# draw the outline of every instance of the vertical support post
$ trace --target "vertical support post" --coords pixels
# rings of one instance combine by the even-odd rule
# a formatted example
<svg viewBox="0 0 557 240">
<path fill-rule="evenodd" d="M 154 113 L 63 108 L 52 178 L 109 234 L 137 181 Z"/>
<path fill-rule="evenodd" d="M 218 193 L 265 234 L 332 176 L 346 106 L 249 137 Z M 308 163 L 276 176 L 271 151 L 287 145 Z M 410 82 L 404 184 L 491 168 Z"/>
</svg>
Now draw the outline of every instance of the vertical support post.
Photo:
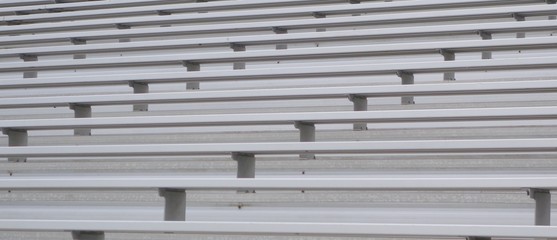
<svg viewBox="0 0 557 240">
<path fill-rule="evenodd" d="M 184 189 L 159 189 L 159 196 L 165 198 L 164 221 L 185 221 L 186 213 L 186 193 Z"/>
<path fill-rule="evenodd" d="M 477 33 L 482 39 L 483 40 L 491 40 L 492 38 L 492 34 L 484 31 L 478 31 Z M 482 54 L 482 59 L 492 59 L 492 52 L 490 51 L 483 51 Z"/>
<path fill-rule="evenodd" d="M 515 13 L 513 13 L 512 16 L 515 20 L 521 22 L 521 21 L 525 21 L 525 17 L 522 15 Z M 518 32 L 516 35 L 517 38 L 524 38 L 526 37 L 526 33 L 524 32 Z"/>
<path fill-rule="evenodd" d="M 11 129 L 2 129 L 2 133 L 8 136 L 8 146 L 13 147 L 24 146 L 28 146 L 28 134 L 27 130 Z M 9 157 L 7 162 L 26 162 L 26 157 Z"/>
<path fill-rule="evenodd" d="M 200 64 L 198 63 L 187 61 L 183 61 L 183 66 L 186 67 L 187 71 L 189 72 L 200 71 Z M 186 90 L 199 90 L 200 88 L 200 83 L 198 82 L 188 82 L 186 85 Z"/>
<path fill-rule="evenodd" d="M 454 61 L 455 59 L 455 54 L 454 52 L 443 49 L 440 49 L 439 52 L 444 58 L 444 61 Z M 452 81 L 456 80 L 454 72 L 445 72 L 444 75 L 443 80 L 446 81 Z"/>
<path fill-rule="evenodd" d="M 557 0 L 546 0 L 544 1 L 548 4 L 557 4 Z M 548 20 L 557 20 L 557 16 L 548 16 Z"/>
<path fill-rule="evenodd" d="M 237 178 L 255 178 L 255 161 L 256 163 L 255 155 L 250 153 L 232 153 L 231 157 L 235 161 L 237 161 Z M 241 193 L 255 193 L 255 190 L 251 190 L 245 189 L 247 190 L 239 190 L 236 192 Z"/>
<path fill-rule="evenodd" d="M 284 28 L 278 27 L 273 27 L 272 30 L 275 34 L 287 34 L 288 32 L 288 30 Z M 287 44 L 277 44 L 276 46 L 276 50 L 283 50 L 287 49 Z"/>
<path fill-rule="evenodd" d="M 121 30 L 130 29 L 131 29 L 131 26 L 126 25 L 122 24 L 116 24 L 116 28 Z M 119 42 L 122 43 L 127 42 L 131 42 L 131 39 L 127 38 L 126 38 L 119 39 Z"/>
<path fill-rule="evenodd" d="M 100 231 L 72 231 L 72 236 L 73 240 L 103 240 L 105 239 L 105 235 L 104 232 Z"/>
<path fill-rule="evenodd" d="M 77 118 L 91 118 L 92 116 L 92 109 L 90 105 L 72 104 L 70 104 L 70 109 L 74 111 L 74 117 Z M 91 129 L 89 128 L 76 128 L 78 129 L 74 129 L 74 135 L 77 136 L 90 136 L 91 134 Z"/>
<path fill-rule="evenodd" d="M 318 19 L 322 18 L 326 18 L 326 14 L 318 12 L 313 12 L 312 15 L 314 18 Z M 316 32 L 326 32 L 326 28 L 316 28 Z M 318 42 L 315 43 L 316 47 L 319 47 L 320 43 Z"/>
<path fill-rule="evenodd" d="M 75 38 L 71 38 L 71 43 L 74 45 L 84 45 L 86 44 L 86 40 Z M 73 57 L 73 59 L 86 59 L 86 54 L 74 54 Z"/>
<path fill-rule="evenodd" d="M 19 57 L 25 62 L 31 62 L 38 61 L 38 57 L 36 55 L 20 54 Z M 27 72 L 23 72 L 23 78 L 37 78 L 38 74 L 37 71 L 25 71 Z"/>
<path fill-rule="evenodd" d="M 156 13 L 157 11 L 157 15 L 162 16 L 166 16 L 171 15 L 171 13 L 166 11 L 157 10 Z M 172 25 L 170 24 L 162 24 L 164 25 L 160 25 L 160 27 L 169 27 Z"/>
<path fill-rule="evenodd" d="M 231 49 L 235 52 L 245 52 L 246 50 L 246 46 L 241 44 L 239 44 L 231 43 L 230 45 Z M 233 70 L 239 70 L 246 69 L 246 63 L 244 62 L 234 62 L 233 65 Z"/>
<path fill-rule="evenodd" d="M 535 225 L 546 226 L 550 226 L 551 214 L 551 194 L 549 190 L 545 189 L 537 189 L 531 188 L 533 189 L 528 189 L 527 193 L 531 198 L 535 200 Z"/>
<path fill-rule="evenodd" d="M 353 104 L 353 110 L 356 111 L 367 111 L 368 109 L 368 104 L 367 97 L 358 95 L 351 94 L 349 95 L 349 99 Z M 354 131 L 358 131 L 367 130 L 367 123 L 354 123 L 353 125 L 353 129 Z"/>
<path fill-rule="evenodd" d="M 491 240 L 491 237 L 477 237 L 473 236 L 475 237 L 467 237 L 466 240 Z"/>
<path fill-rule="evenodd" d="M 401 78 L 402 85 L 407 85 L 414 84 L 414 77 L 413 73 L 408 72 L 404 71 L 397 71 L 397 76 Z M 405 96 L 401 97 L 401 104 L 404 105 L 410 105 L 415 104 L 414 97 L 415 96 Z"/>
<path fill-rule="evenodd" d="M 295 122 L 295 128 L 299 129 L 300 137 L 300 142 L 315 142 L 315 126 L 313 123 L 301 122 Z M 306 160 L 311 159 L 315 159 L 315 154 L 311 153 L 301 153 L 299 157 Z"/>
<path fill-rule="evenodd" d="M 129 81 L 129 86 L 133 88 L 133 93 L 136 94 L 142 94 L 149 93 L 149 87 L 148 83 L 137 82 L 131 81 L 130 83 Z M 138 111 L 148 111 L 148 104 L 136 104 L 134 105 L 133 106 L 133 111 L 137 112 Z"/>
</svg>

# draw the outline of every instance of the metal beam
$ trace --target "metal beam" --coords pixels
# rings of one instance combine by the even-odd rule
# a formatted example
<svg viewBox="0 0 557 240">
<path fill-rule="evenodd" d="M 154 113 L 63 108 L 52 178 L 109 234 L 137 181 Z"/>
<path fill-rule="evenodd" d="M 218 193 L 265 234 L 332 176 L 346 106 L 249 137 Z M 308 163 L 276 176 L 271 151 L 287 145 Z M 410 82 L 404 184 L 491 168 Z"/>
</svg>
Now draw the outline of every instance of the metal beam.
<svg viewBox="0 0 557 240">
<path fill-rule="evenodd" d="M 451 71 L 460 72 L 498 70 L 506 70 L 554 68 L 557 64 L 557 57 L 534 57 L 532 58 L 521 58 L 510 61 L 506 59 L 476 60 L 467 60 L 446 62 L 442 61 L 422 62 L 406 62 L 382 64 L 347 65 L 307 67 L 275 68 L 256 69 L 239 71 L 235 70 L 219 71 L 202 71 L 185 74 L 183 72 L 165 73 L 87 76 L 78 78 L 70 77 L 59 77 L 28 79 L 8 80 L 0 81 L 0 89 L 46 87 L 77 86 L 120 84 L 127 84 L 131 81 L 146 83 L 196 82 L 232 81 L 237 80 L 269 80 L 273 79 L 330 77 L 376 75 L 387 75 L 399 72 L 410 73 L 424 73 L 447 72 Z"/>
<path fill-rule="evenodd" d="M 476 234 L 503 238 L 552 238 L 557 237 L 557 228 L 549 226 L 542 227 L 538 226 L 494 225 L 460 225 L 438 224 L 383 224 L 361 223 L 304 223 L 300 222 L 286 223 L 262 222 L 196 222 L 192 221 L 184 222 L 140 221 L 90 221 L 68 220 L 0 220 L 0 230 L 9 231 L 64 231 L 68 229 L 91 230 L 102 229 L 108 232 L 172 233 L 195 234 L 244 235 L 271 235 L 294 236 L 314 236 L 359 237 L 384 236 L 458 237 Z"/>
<path fill-rule="evenodd" d="M 557 139 L 547 138 L 545 139 L 493 139 L 471 140 L 435 140 L 413 141 L 365 141 L 343 142 L 277 142 L 255 143 L 213 143 L 191 144 L 150 144 L 128 145 L 93 145 L 71 146 L 43 146 L 21 147 L 0 147 L 0 157 L 89 157 L 128 156 L 150 156 L 227 155 L 231 153 L 269 154 L 273 155 L 280 154 L 297 154 L 304 153 L 327 154 L 384 154 L 439 153 L 511 153 L 520 152 L 524 153 L 541 152 L 557 152 Z"/>
<path fill-rule="evenodd" d="M 401 110 L 394 110 L 326 112 L 288 113 L 268 113 L 197 115 L 152 116 L 114 117 L 80 118 L 38 119 L 6 120 L 0 120 L 0 128 L 4 129 L 35 130 L 82 129 L 93 129 L 168 127 L 188 127 L 262 125 L 288 125 L 294 122 L 296 128 L 300 130 L 300 141 L 305 142 L 315 142 L 315 124 L 364 123 L 402 123 L 425 122 L 450 122 L 473 121 L 495 121 L 500 126 L 506 126 L 508 120 L 544 120 L 557 119 L 557 107 L 511 107 L 509 108 L 485 108 L 451 109 Z M 550 125 L 557 125 L 557 122 Z"/>
<path fill-rule="evenodd" d="M 0 26 L 0 34 L 10 34 L 35 33 L 40 32 L 77 30 L 112 27 L 116 24 L 125 25 L 129 27 L 168 24 L 221 21 L 231 21 L 243 19 L 249 19 L 253 20 L 277 17 L 290 17 L 309 16 L 316 12 L 329 15 L 334 14 L 347 14 L 371 11 L 381 11 L 385 9 L 377 9 L 375 4 L 345 4 L 347 5 L 316 6 L 278 9 L 238 11 L 208 13 L 202 14 L 180 14 L 165 16 L 148 16 L 107 19 L 103 19 L 63 22 L 27 24 L 4 27 Z M 486 8 L 427 11 L 418 12 L 410 14 L 400 14 L 396 13 L 386 14 L 378 14 L 362 16 L 350 16 L 349 21 L 353 22 L 349 25 L 375 24 L 407 22 L 411 19 L 422 22 L 475 19 L 484 18 L 488 19 L 509 17 L 509 13 L 519 13 L 523 16 L 545 16 L 557 14 L 557 5 L 534 5 L 503 7 L 501 6 Z M 311 26 L 312 22 L 315 27 L 328 27 L 346 26 L 346 19 L 339 18 L 326 18 L 306 19 L 302 20 Z M 455 1 L 443 0 L 429 0 L 430 6 L 440 6 L 439 1 L 444 1 L 453 6 Z M 401 10 L 392 3 L 383 3 L 387 9 Z M 240 23 L 235 23 L 238 27 L 237 31 L 241 29 L 244 24 Z M 261 21 L 261 24 L 266 24 L 268 28 L 274 25 Z M 473 0 L 464 0 L 463 7 Z M 397 4 L 413 4 L 414 2 L 403 2 Z M 257 23 L 252 23 L 252 28 L 256 28 Z M 291 27 L 278 25 L 287 29 Z"/>
<path fill-rule="evenodd" d="M 212 177 L 206 178 L 192 177 L 104 177 L 100 176 L 86 177 L 65 177 L 13 177 L 0 179 L 0 189 L 27 190 L 117 190 L 184 189 L 188 191 L 197 190 L 209 191 L 220 190 L 234 190 L 249 189 L 278 191 L 287 190 L 298 190 L 333 191 L 337 190 L 354 191 L 462 191 L 476 191 L 480 190 L 499 191 L 522 191 L 530 188 L 557 189 L 557 177 L 387 177 L 365 178 L 273 178 L 218 178 Z"/>
<path fill-rule="evenodd" d="M 336 87 L 269 89 L 190 92 L 157 93 L 141 94 L 121 94 L 39 97 L 11 98 L 3 98 L 0 104 L 0 109 L 9 108 L 50 107 L 63 107 L 71 103 L 94 106 L 103 105 L 118 105 L 142 103 L 156 104 L 167 103 L 227 102 L 238 101 L 253 101 L 299 99 L 317 99 L 340 98 L 356 94 L 357 96 L 373 98 L 378 97 L 423 96 L 469 95 L 485 94 L 491 95 L 508 94 L 541 93 L 557 92 L 557 80 L 543 80 L 541 81 L 486 82 L 441 84 L 397 85 L 364 86 L 350 87 Z"/>
<path fill-rule="evenodd" d="M 118 50 L 135 48 L 154 49 L 173 47 L 193 46 L 197 47 L 201 44 L 205 46 L 223 46 L 231 43 L 248 44 L 262 44 L 317 41 L 332 41 L 342 39 L 372 39 L 393 37 L 432 36 L 459 34 L 476 34 L 479 30 L 492 33 L 505 33 L 521 31 L 552 31 L 556 27 L 557 21 L 543 21 L 483 23 L 471 24 L 438 25 L 431 26 L 409 27 L 385 28 L 353 31 L 340 31 L 269 35 L 235 36 L 230 37 L 168 40 L 157 42 L 150 42 L 147 46 L 142 43 L 128 43 L 116 45 Z M 0 44 L 22 44 L 31 43 L 64 42 L 68 39 L 75 38 L 87 40 L 115 39 L 129 37 L 156 37 L 161 35 L 170 36 L 208 32 L 218 33 L 235 31 L 237 24 L 233 26 L 227 24 L 223 25 L 216 24 L 209 28 L 205 25 L 204 28 L 189 26 L 176 27 L 121 30 L 114 30 L 60 33 L 52 34 L 28 35 L 4 37 L 0 37 Z M 78 47 L 87 51 L 99 51 L 110 52 L 111 50 L 101 50 L 106 48 L 106 44 L 97 44 L 93 45 L 83 46 Z M 49 49 L 71 48 L 73 46 L 54 46 L 38 48 L 47 53 Z M 286 29 L 278 27 L 270 27 L 276 32 L 286 32 Z M 287 25 L 293 27 L 301 27 L 306 25 L 299 24 Z M 268 25 L 260 30 L 268 30 Z M 253 29 L 247 25 L 245 30 Z M 70 55 L 76 49 L 71 49 Z M 10 51 L 8 48 L 1 51 Z M 108 44 L 114 47 L 115 44 Z"/>
<path fill-rule="evenodd" d="M 469 52 L 489 50 L 494 51 L 537 49 L 557 49 L 557 37 L 538 37 L 540 38 L 516 39 L 503 39 L 487 41 L 477 40 L 410 43 L 384 44 L 314 48 L 300 48 L 282 51 L 268 50 L 245 52 L 245 45 L 232 44 L 233 52 L 224 52 L 189 54 L 177 54 L 146 57 L 119 57 L 73 61 L 60 60 L 50 61 L 15 63 L 6 63 L 0 66 L 0 72 L 36 70 L 78 69 L 108 67 L 127 67 L 153 65 L 151 66 L 161 65 L 182 64 L 187 67 L 188 71 L 199 71 L 201 63 L 234 62 L 234 69 L 245 69 L 245 61 L 296 60 L 301 59 L 308 60 L 315 59 L 356 57 L 411 54 L 424 54 L 441 53 L 446 61 L 455 61 L 455 52 Z M 454 80 L 454 73 L 446 73 L 445 80 Z"/>
</svg>

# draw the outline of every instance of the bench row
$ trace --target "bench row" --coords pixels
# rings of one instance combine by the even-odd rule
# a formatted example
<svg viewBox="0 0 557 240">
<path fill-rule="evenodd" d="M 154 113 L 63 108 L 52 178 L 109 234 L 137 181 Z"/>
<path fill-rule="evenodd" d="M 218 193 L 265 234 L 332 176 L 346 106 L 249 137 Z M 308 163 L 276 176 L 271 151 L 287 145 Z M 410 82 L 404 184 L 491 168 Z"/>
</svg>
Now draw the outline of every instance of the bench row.
<svg viewBox="0 0 557 240">
<path fill-rule="evenodd" d="M 258 11 L 269 16 L 257 15 L 251 15 L 255 12 L 245 12 L 245 11 L 259 8 L 278 7 L 288 7 L 283 9 L 277 10 L 285 13 L 279 17 L 296 17 L 301 15 L 310 16 L 314 12 L 327 15 L 360 12 L 374 13 L 379 12 L 397 11 L 443 9 L 449 8 L 485 6 L 495 6 L 508 4 L 531 3 L 541 3 L 545 1 L 541 0 L 451 0 L 437 0 L 403 1 L 384 3 L 363 3 L 359 6 L 355 7 L 351 7 L 339 5 L 329 6 L 319 6 L 318 3 L 331 3 L 336 1 L 294 0 L 281 0 L 263 1 L 241 0 L 239 1 L 222 1 L 199 3 L 190 3 L 168 4 L 145 6 L 132 6 L 124 8 L 116 8 L 97 10 L 87 10 L 68 12 L 25 15 L 7 16 L 0 18 L 0 23 L 14 24 L 47 22 L 52 21 L 65 21 L 116 17 L 121 17 L 141 15 L 149 15 L 156 16 L 157 13 L 161 15 L 169 15 L 175 13 L 185 13 L 215 11 L 221 11 L 220 14 L 227 14 L 221 10 L 240 10 L 244 11 L 244 16 L 251 19 L 268 18 L 272 17 L 276 11 L 273 9 L 262 9 Z M 55 9 L 58 11 L 64 10 L 63 6 L 59 6 Z M 360 1 L 343 1 L 349 3 L 360 3 Z M 17 9 L 5 9 L 1 11 L 17 11 Z M 299 7 L 308 4 L 314 4 L 310 7 Z"/>
<path fill-rule="evenodd" d="M 129 27 L 147 25 L 157 25 L 157 27 L 140 29 L 144 32 L 155 31 L 170 32 L 180 29 L 183 35 L 186 28 L 191 33 L 199 34 L 206 33 L 224 33 L 254 31 L 268 31 L 273 29 L 277 32 L 284 32 L 291 29 L 303 29 L 316 28 L 339 27 L 368 26 L 382 24 L 390 24 L 414 22 L 427 22 L 461 20 L 469 20 L 507 18 L 514 16 L 529 17 L 557 15 L 557 4 L 543 5 L 520 6 L 466 9 L 415 12 L 406 14 L 388 14 L 325 18 L 272 21 L 262 21 L 237 23 L 205 24 L 193 26 L 159 28 L 160 24 L 187 23 L 211 20 L 231 21 L 235 18 L 247 19 L 246 12 L 191 14 L 167 16 L 147 17 L 121 18 L 117 23 L 113 19 L 54 23 L 5 26 L 0 26 L 0 35 L 58 31 L 80 30 L 100 27 L 113 28 L 117 25 Z M 19 37 L 36 38 L 35 42 L 39 42 L 46 38 L 58 35 L 58 39 L 65 36 L 66 40 L 70 38 L 79 38 L 80 32 L 75 32 L 68 35 L 68 33 L 45 34 Z M 339 11 L 344 11 L 344 8 L 362 8 L 371 4 L 356 4 L 339 7 Z M 112 30 L 113 33 L 129 33 L 140 30 L 126 29 Z M 305 14 L 311 14 L 319 11 L 319 7 L 307 9 Z M 264 11 L 253 11 L 253 15 L 269 17 Z M 275 16 L 283 16 L 285 9 L 275 11 Z M 14 37 L 6 37 L 13 40 L 18 39 L 18 35 Z M 338 11 L 336 6 L 330 11 Z M 296 11 L 297 7 L 287 11 Z"/>
</svg>

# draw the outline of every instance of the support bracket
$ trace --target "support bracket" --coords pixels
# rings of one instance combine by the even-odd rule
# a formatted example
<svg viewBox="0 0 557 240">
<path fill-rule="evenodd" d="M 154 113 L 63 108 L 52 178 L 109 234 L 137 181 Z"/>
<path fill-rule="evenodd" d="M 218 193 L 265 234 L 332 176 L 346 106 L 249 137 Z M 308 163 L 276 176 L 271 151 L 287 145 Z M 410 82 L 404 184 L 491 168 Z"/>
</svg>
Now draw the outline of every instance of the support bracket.
<svg viewBox="0 0 557 240">
<path fill-rule="evenodd" d="M 92 116 L 92 109 L 90 105 L 86 105 L 71 103 L 69 106 L 70 109 L 74 111 L 74 118 L 91 118 Z M 91 129 L 89 128 L 76 128 L 78 129 L 74 129 L 74 135 L 77 136 L 90 136 L 91 134 Z"/>
<path fill-rule="evenodd" d="M 231 154 L 232 159 L 237 162 L 237 178 L 255 178 L 255 167 L 256 159 L 254 154 L 250 153 L 243 153 L 235 152 Z M 236 191 L 239 193 L 255 193 L 255 190 L 244 189 L 240 189 Z"/>
<path fill-rule="evenodd" d="M 349 96 L 348 94 L 348 98 L 353 104 L 353 110 L 356 111 L 367 111 L 368 109 L 368 102 L 367 97 L 359 95 L 354 94 L 350 94 Z M 353 130 L 358 131 L 367 130 L 367 123 L 354 123 L 353 128 Z"/>
<path fill-rule="evenodd" d="M 294 127 L 299 130 L 300 135 L 300 142 L 315 142 L 315 125 L 314 123 L 302 122 L 295 122 Z M 300 154 L 300 159 L 308 160 L 309 159 L 315 159 L 315 154 L 311 153 L 304 153 Z"/>
<path fill-rule="evenodd" d="M 193 72 L 200 71 L 200 64 L 195 62 L 187 61 L 183 61 L 183 66 L 186 67 L 187 71 L 189 72 Z M 187 82 L 186 86 L 186 90 L 199 90 L 200 88 L 200 83 L 198 82 Z"/>
<path fill-rule="evenodd" d="M 8 136 L 8 146 L 13 147 L 24 146 L 28 146 L 28 131 L 23 129 L 18 129 L 2 128 L 2 133 Z M 26 162 L 27 158 L 25 157 L 8 157 L 8 162 Z"/>
<path fill-rule="evenodd" d="M 396 71 L 396 75 L 401 78 L 401 81 L 402 85 L 409 85 L 414 84 L 414 74 L 410 72 L 400 70 L 402 71 Z M 401 97 L 401 104 L 404 105 L 410 105 L 415 104 L 414 97 L 415 96 L 405 96 Z"/>
<path fill-rule="evenodd" d="M 72 231 L 72 236 L 73 240 L 103 240 L 105 239 L 105 235 L 104 232 L 100 231 Z"/>
<path fill-rule="evenodd" d="M 149 93 L 149 87 L 148 83 L 132 81 L 131 80 L 128 84 L 129 86 L 133 88 L 133 93 L 136 94 L 142 94 Z M 148 104 L 137 104 L 133 105 L 133 111 L 135 112 L 148 111 Z"/>
<path fill-rule="evenodd" d="M 159 189 L 159 196 L 165 198 L 164 217 L 164 221 L 185 221 L 186 201 L 186 194 L 185 189 Z"/>
<path fill-rule="evenodd" d="M 242 44 L 231 43 L 230 46 L 231 49 L 235 52 L 245 52 L 246 50 L 246 46 Z M 234 62 L 233 65 L 233 70 L 241 70 L 246 69 L 246 63 L 244 62 Z"/>
<path fill-rule="evenodd" d="M 550 225 L 551 215 L 551 194 L 549 190 L 545 189 L 540 189 L 532 188 L 527 190 L 527 194 L 531 198 L 535 200 L 535 225 L 548 226 Z"/>
<path fill-rule="evenodd" d="M 455 55 L 454 51 L 452 51 L 444 49 L 438 49 L 439 53 L 444 57 L 444 61 L 454 61 L 455 59 Z M 454 72 L 445 72 L 443 78 L 444 81 L 452 81 L 456 80 Z"/>
</svg>

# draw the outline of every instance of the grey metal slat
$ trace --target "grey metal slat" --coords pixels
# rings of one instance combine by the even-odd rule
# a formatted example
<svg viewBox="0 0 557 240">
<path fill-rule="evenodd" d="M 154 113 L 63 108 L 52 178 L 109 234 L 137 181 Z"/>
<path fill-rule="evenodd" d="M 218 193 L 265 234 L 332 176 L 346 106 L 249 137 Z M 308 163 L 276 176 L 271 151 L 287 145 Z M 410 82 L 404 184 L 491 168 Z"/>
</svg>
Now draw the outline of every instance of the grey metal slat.
<svg viewBox="0 0 557 240">
<path fill-rule="evenodd" d="M 52 220 L 0 220 L 0 229 L 8 231 L 66 231 L 72 229 L 86 231 L 96 231 L 100 229 L 111 232 L 169 233 L 204 234 L 243 235 L 274 235 L 297 236 L 326 236 L 349 237 L 392 236 L 458 237 L 469 236 L 489 236 L 507 238 L 527 238 L 531 237 L 550 238 L 557 237 L 557 227 L 551 226 L 496 225 L 480 225 L 420 224 L 378 224 L 356 223 L 287 223 L 265 222 L 201 222 L 189 221 L 185 222 L 173 221 L 104 221 Z"/>
<path fill-rule="evenodd" d="M 342 112 L 281 113 L 249 114 L 203 115 L 189 115 L 169 116 L 131 117 L 88 118 L 58 119 L 0 120 L 0 128 L 5 129 L 35 130 L 72 129 L 81 128 L 125 128 L 180 127 L 223 126 L 248 125 L 276 125 L 291 124 L 298 122 L 321 124 L 350 123 L 389 123 L 412 122 L 441 122 L 464 121 L 503 121 L 497 123 L 504 126 L 506 120 L 530 120 L 557 119 L 557 107 L 521 107 L 517 108 L 495 108 L 461 109 L 410 110 Z"/>
<path fill-rule="evenodd" d="M 197 82 L 243 80 L 266 80 L 286 78 L 304 78 L 350 76 L 379 75 L 394 74 L 398 71 L 404 71 L 414 73 L 449 72 L 522 69 L 532 69 L 551 68 L 557 66 L 557 57 L 538 57 L 533 58 L 505 59 L 449 61 L 377 64 L 303 67 L 281 68 L 246 70 L 208 71 L 165 73 L 108 75 L 88 76 L 77 78 L 71 77 L 49 78 L 31 78 L 0 81 L 0 89 L 40 87 L 71 86 L 120 84 L 127 84 L 131 81 L 150 83 L 186 82 L 191 81 Z"/>
<path fill-rule="evenodd" d="M 192 27 L 193 29 L 197 28 L 197 32 L 220 32 L 224 29 L 236 32 L 250 30 L 267 30 L 273 27 L 277 27 L 289 29 L 366 25 L 379 24 L 405 23 L 419 21 L 424 22 L 458 20 L 470 20 L 482 18 L 486 19 L 510 17 L 513 12 L 524 17 L 557 15 L 557 5 L 551 5 L 541 5 L 486 8 L 412 12 L 401 14 L 387 14 L 330 18 L 291 20 L 272 22 L 263 22 L 224 24 L 220 25 L 203 25 Z M 51 23 L 44 23 L 24 25 L 0 26 L 0 34 L 14 34 L 43 32 L 65 30 L 63 31 L 106 27 L 112 28 L 117 24 L 128 26 L 139 26 L 184 23 L 191 23 L 201 21 L 230 21 L 244 19 L 263 19 L 275 16 L 282 17 L 290 13 L 310 15 L 316 12 L 326 12 L 343 13 L 358 12 L 361 4 L 348 5 L 336 7 L 332 9 L 310 8 L 295 8 L 291 10 L 280 9 L 265 11 L 245 11 L 230 13 L 185 14 L 149 17 L 137 17 L 123 18 L 116 21 L 112 19 Z M 222 29 L 217 30 L 218 26 Z"/>
<path fill-rule="evenodd" d="M 157 144 L 123 145 L 55 146 L 0 147 L 0 157 L 91 157 L 126 156 L 130 157 L 137 156 L 151 156 L 226 155 L 234 153 L 271 154 L 271 155 L 308 153 L 323 154 L 387 154 L 394 153 L 399 154 L 422 153 L 487 153 L 538 152 L 557 152 L 557 139 L 545 138 L 543 139 L 499 139 L 477 140 L 438 140 L 416 141 L 366 141 L 344 142 L 279 142 L 257 143 L 222 143 L 200 144 Z"/>
<path fill-rule="evenodd" d="M 0 72 L 36 70 L 77 69 L 107 67 L 127 67 L 151 65 L 180 64 L 184 61 L 199 63 L 208 63 L 223 62 L 246 61 L 290 60 L 303 59 L 307 60 L 318 59 L 385 55 L 438 53 L 440 49 L 447 50 L 452 52 L 493 51 L 539 49 L 548 49 L 557 48 L 557 37 L 539 37 L 541 38 L 506 39 L 486 41 L 482 40 L 470 41 L 456 41 L 413 43 L 386 44 L 334 47 L 308 48 L 301 48 L 289 50 L 271 50 L 240 52 L 224 52 L 189 54 L 157 55 L 146 57 L 142 56 L 134 57 L 124 57 L 89 59 L 85 59 L 78 61 L 69 61 L 65 60 L 7 63 L 0 65 Z"/>
</svg>

